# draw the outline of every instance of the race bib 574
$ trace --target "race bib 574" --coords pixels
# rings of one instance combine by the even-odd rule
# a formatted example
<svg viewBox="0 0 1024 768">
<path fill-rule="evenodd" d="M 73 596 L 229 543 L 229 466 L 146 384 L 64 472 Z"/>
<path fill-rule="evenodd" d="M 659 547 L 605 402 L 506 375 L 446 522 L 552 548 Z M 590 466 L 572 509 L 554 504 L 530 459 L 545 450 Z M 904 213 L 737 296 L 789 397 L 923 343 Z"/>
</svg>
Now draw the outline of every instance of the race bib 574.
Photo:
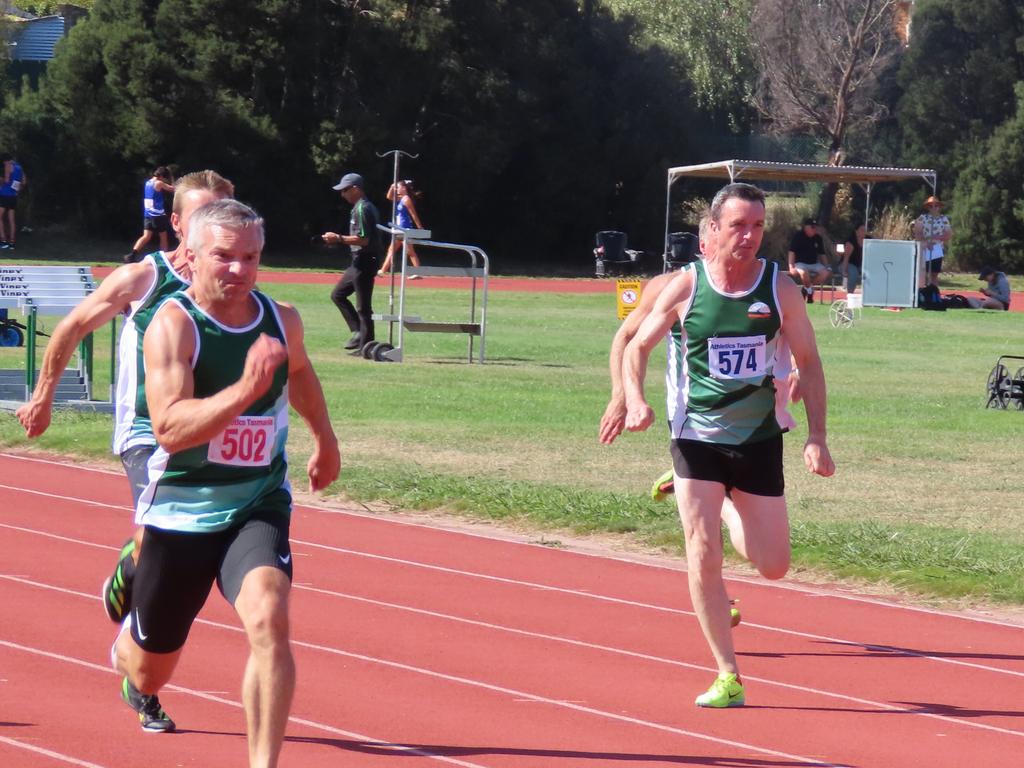
<svg viewBox="0 0 1024 768">
<path fill-rule="evenodd" d="M 736 379 L 758 377 L 766 374 L 766 337 L 762 335 L 739 337 L 716 337 L 708 339 L 709 370 L 712 377 L 719 379 Z"/>
</svg>

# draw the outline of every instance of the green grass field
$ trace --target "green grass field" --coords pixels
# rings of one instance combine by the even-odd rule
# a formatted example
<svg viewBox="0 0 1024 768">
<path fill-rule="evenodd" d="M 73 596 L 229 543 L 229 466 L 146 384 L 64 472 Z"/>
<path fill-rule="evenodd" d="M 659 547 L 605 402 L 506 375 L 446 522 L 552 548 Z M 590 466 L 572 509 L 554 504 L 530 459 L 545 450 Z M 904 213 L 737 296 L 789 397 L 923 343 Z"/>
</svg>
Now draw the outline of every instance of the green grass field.
<svg viewBox="0 0 1024 768">
<path fill-rule="evenodd" d="M 597 425 L 608 395 L 607 348 L 616 326 L 614 294 L 586 295 L 491 292 L 486 365 L 467 364 L 465 336 L 407 334 L 405 364 L 375 364 L 344 356 L 339 346 L 348 335 L 328 296 L 329 286 L 267 285 L 270 294 L 298 306 L 304 317 L 311 357 L 321 377 L 343 450 L 344 472 L 329 494 L 342 499 L 383 502 L 399 509 L 443 510 L 543 530 L 545 539 L 557 539 L 559 531 L 613 534 L 648 547 L 681 552 L 681 532 L 672 504 L 652 502 L 645 494 L 653 478 L 669 467 L 664 427 L 622 437 L 610 448 L 596 442 Z M 831 329 L 826 306 L 810 306 L 829 383 L 829 438 L 838 473 L 828 480 L 808 475 L 801 462 L 802 428 L 785 439 L 795 567 L 902 588 L 926 596 L 963 598 L 965 602 L 1024 603 L 1024 477 L 1019 469 L 1024 412 L 984 409 L 986 377 L 1000 354 L 1024 354 L 1021 315 L 995 312 L 893 313 L 867 308 L 852 329 Z M 36 448 L 96 458 L 107 458 L 110 417 L 61 413 Z M 411 292 L 409 310 L 432 320 L 462 320 L 467 294 L 422 286 Z M 309 436 L 299 427 L 292 441 L 293 481 L 301 487 Z M 0 446 L 27 447 L 14 416 L 0 415 Z M 109 333 L 104 331 L 98 344 L 96 393 L 106 394 Z M 659 414 L 664 412 L 660 350 L 654 360 L 648 395 Z M 24 368 L 24 350 L 0 349 L 0 368 Z M 386 291 L 377 290 L 377 311 L 386 307 Z"/>
</svg>

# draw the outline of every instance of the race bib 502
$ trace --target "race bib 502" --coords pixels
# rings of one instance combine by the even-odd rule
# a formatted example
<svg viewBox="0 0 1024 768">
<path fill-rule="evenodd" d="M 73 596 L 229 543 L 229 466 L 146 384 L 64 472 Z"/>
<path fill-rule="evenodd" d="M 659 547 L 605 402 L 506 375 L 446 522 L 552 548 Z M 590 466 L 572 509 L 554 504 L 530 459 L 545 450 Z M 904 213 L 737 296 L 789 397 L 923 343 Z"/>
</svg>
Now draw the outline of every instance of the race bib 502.
<svg viewBox="0 0 1024 768">
<path fill-rule="evenodd" d="M 213 463 L 248 467 L 268 466 L 271 461 L 275 437 L 275 421 L 273 416 L 239 416 L 227 428 L 209 443 L 208 460 Z"/>
</svg>

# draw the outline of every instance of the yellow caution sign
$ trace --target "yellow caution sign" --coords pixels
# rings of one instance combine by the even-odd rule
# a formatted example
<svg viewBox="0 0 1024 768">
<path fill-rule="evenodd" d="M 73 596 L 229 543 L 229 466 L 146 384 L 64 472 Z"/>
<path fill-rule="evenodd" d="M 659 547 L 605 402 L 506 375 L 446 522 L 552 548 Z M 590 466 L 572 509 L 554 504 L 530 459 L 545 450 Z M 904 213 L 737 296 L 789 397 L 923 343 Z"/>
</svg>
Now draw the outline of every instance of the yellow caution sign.
<svg viewBox="0 0 1024 768">
<path fill-rule="evenodd" d="M 641 294 L 641 281 L 637 280 L 616 280 L 617 304 L 617 315 L 619 320 L 625 319 L 632 310 L 636 307 L 639 302 Z"/>
</svg>

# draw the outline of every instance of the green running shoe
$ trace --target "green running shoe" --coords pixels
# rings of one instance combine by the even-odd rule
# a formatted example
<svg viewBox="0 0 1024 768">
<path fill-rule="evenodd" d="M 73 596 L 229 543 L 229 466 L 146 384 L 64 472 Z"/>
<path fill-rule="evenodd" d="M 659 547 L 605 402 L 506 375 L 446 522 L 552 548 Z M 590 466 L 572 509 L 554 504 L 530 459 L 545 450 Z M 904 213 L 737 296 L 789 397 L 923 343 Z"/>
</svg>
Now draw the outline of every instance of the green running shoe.
<svg viewBox="0 0 1024 768">
<path fill-rule="evenodd" d="M 120 551 L 118 563 L 112 575 L 106 579 L 102 587 L 101 594 L 103 605 L 108 618 L 116 624 L 121 624 L 130 609 L 132 581 L 134 576 L 135 566 L 132 555 L 136 547 L 134 539 L 129 539 Z"/>
<path fill-rule="evenodd" d="M 734 628 L 740 624 L 742 620 L 741 612 L 737 606 L 738 599 L 730 599 L 730 619 L 731 627 Z"/>
<path fill-rule="evenodd" d="M 720 673 L 707 692 L 700 695 L 696 698 L 695 703 L 698 707 L 715 708 L 723 708 L 744 706 L 745 702 L 744 689 L 735 673 Z"/>
<path fill-rule="evenodd" d="M 674 493 L 674 472 L 670 469 L 658 478 L 653 485 L 650 492 L 653 500 L 659 501 Z"/>
<path fill-rule="evenodd" d="M 122 698 L 131 708 L 137 712 L 141 726 L 144 731 L 157 733 L 172 732 L 176 729 L 175 724 L 163 710 L 156 695 L 144 695 L 125 677 L 122 684 Z"/>
</svg>

